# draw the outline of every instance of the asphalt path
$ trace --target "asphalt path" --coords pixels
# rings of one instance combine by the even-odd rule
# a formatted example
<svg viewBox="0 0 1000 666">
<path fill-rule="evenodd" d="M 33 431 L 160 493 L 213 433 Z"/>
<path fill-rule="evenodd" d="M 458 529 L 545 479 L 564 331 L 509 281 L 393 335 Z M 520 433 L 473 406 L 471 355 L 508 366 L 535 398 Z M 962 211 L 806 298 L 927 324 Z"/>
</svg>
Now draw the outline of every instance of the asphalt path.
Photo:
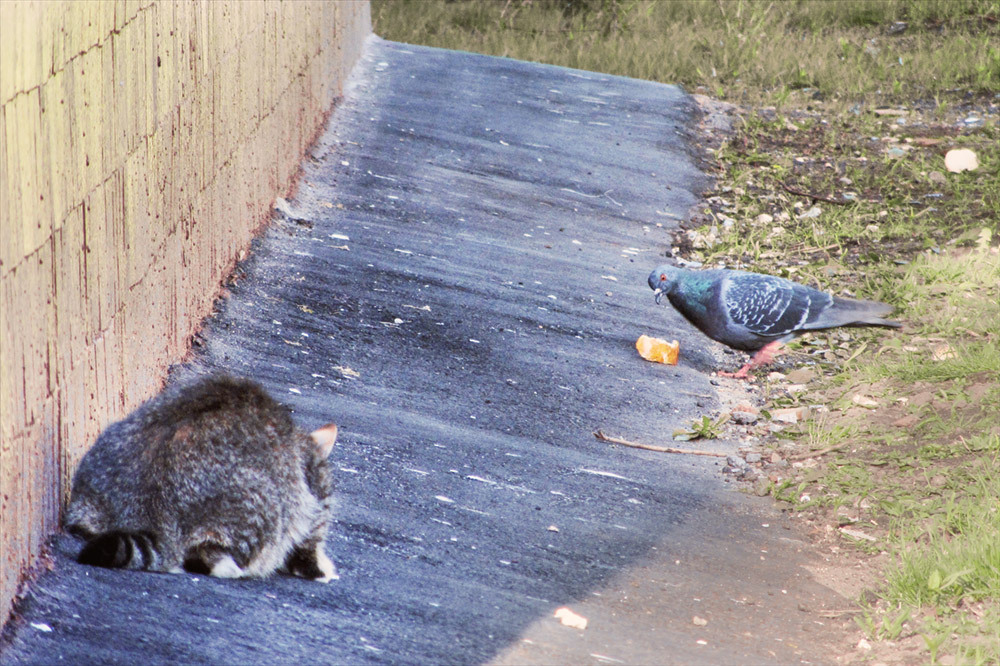
<svg viewBox="0 0 1000 666">
<path fill-rule="evenodd" d="M 645 279 L 670 242 L 669 232 L 708 184 L 690 156 L 693 110 L 690 98 L 674 86 L 372 39 L 325 133 L 305 159 L 298 190 L 239 267 L 202 334 L 192 365 L 254 377 L 292 408 L 305 429 L 336 421 L 342 434 L 332 456 L 340 505 L 327 547 L 342 576 L 328 586 L 285 576 L 252 581 L 114 571 L 75 564 L 79 543 L 64 535 L 53 540 L 53 568 L 36 582 L 9 629 L 2 662 L 7 663 L 538 663 L 818 663 L 824 661 L 828 626 L 806 611 L 838 601 L 802 568 L 804 543 L 783 517 L 764 502 L 735 492 L 723 482 L 718 458 L 659 454 L 596 441 L 595 429 L 632 440 L 669 445 L 672 430 L 720 407 L 710 375 L 719 348 L 654 300 Z M 643 333 L 679 338 L 682 362 L 675 367 L 647 363 L 637 356 L 634 341 Z M 588 618 L 586 630 L 564 627 L 551 615 L 563 605 Z M 714 441 L 697 447 L 731 451 L 733 443 Z"/>
</svg>

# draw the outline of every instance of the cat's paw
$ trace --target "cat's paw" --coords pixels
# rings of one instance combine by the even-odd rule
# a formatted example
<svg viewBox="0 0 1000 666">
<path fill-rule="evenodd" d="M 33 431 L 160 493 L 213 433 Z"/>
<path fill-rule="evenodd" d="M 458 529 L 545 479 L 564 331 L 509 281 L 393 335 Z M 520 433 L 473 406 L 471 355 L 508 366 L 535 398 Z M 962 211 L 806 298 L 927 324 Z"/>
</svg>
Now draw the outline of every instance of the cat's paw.
<svg viewBox="0 0 1000 666">
<path fill-rule="evenodd" d="M 327 583 L 332 580 L 336 580 L 340 578 L 338 573 L 334 564 L 320 547 L 316 552 L 316 565 L 322 575 L 312 578 L 317 582 Z"/>
<path fill-rule="evenodd" d="M 244 571 L 239 566 L 230 555 L 225 554 L 212 564 L 210 575 L 223 578 L 238 578 L 245 575 Z"/>
<path fill-rule="evenodd" d="M 339 578 L 335 565 L 325 553 L 323 545 L 319 544 L 314 548 L 307 550 L 300 548 L 295 549 L 289 556 L 283 569 L 293 575 L 318 582 L 325 583 Z"/>
</svg>

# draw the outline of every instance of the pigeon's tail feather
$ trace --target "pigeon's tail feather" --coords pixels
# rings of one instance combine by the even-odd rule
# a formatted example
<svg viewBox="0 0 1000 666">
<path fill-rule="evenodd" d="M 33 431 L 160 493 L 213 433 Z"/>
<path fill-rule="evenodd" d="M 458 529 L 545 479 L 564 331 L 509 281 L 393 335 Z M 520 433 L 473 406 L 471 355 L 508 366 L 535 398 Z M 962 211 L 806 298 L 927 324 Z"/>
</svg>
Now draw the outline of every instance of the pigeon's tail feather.
<svg viewBox="0 0 1000 666">
<path fill-rule="evenodd" d="M 835 297 L 832 305 L 821 313 L 814 321 L 803 327 L 805 329 L 821 329 L 845 326 L 878 326 L 896 328 L 903 326 L 900 322 L 883 318 L 893 311 L 894 307 L 880 302 L 837 298 Z"/>
<path fill-rule="evenodd" d="M 844 308 L 856 318 L 854 324 L 861 325 L 871 325 L 898 328 L 902 326 L 901 322 L 884 318 L 885 316 L 891 314 L 895 308 L 890 305 L 876 301 L 840 299 L 834 298 L 834 309 Z"/>
<path fill-rule="evenodd" d="M 902 323 L 898 321 L 886 319 L 878 317 L 871 316 L 841 325 L 843 326 L 876 326 L 894 328 L 902 328 Z"/>
</svg>

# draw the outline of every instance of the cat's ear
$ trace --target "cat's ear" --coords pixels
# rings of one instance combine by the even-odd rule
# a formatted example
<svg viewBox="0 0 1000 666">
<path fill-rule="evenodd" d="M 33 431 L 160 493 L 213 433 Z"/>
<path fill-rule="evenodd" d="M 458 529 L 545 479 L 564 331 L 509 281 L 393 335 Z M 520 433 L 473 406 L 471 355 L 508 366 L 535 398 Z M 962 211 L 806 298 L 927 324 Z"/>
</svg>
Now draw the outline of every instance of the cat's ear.
<svg viewBox="0 0 1000 666">
<path fill-rule="evenodd" d="M 325 458 L 330 454 L 337 437 L 338 429 L 335 424 L 330 423 L 312 432 L 310 435 L 316 445 L 316 451 L 320 456 Z"/>
</svg>

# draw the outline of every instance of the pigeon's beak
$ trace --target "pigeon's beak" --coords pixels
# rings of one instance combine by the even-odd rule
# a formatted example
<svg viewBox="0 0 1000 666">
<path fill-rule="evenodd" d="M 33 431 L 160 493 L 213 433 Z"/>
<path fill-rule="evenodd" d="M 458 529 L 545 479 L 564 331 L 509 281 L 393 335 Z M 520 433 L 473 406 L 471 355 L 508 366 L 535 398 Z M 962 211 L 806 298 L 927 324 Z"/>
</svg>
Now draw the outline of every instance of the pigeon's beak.
<svg viewBox="0 0 1000 666">
<path fill-rule="evenodd" d="M 655 290 L 655 300 L 656 304 L 660 304 L 660 301 L 666 290 L 662 287 Z"/>
</svg>

